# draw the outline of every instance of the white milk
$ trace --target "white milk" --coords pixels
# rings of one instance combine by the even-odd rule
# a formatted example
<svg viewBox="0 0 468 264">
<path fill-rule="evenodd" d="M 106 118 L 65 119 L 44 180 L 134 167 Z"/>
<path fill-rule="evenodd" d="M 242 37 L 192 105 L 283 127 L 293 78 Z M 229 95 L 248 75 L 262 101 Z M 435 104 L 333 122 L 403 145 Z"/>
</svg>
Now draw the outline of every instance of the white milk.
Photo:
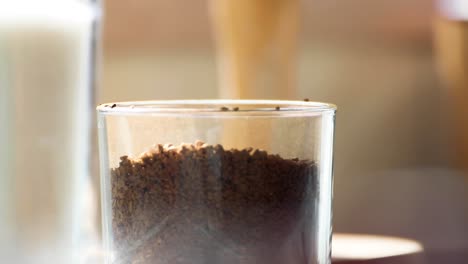
<svg viewBox="0 0 468 264">
<path fill-rule="evenodd" d="M 77 263 L 82 232 L 84 188 L 89 178 L 89 159 L 91 118 L 94 113 L 94 94 L 92 90 L 94 35 L 93 25 L 97 14 L 96 9 L 83 1 L 63 0 L 0 0 L 0 249 L 0 263 L 4 263 L 5 258 L 10 257 L 9 263 Z"/>
</svg>

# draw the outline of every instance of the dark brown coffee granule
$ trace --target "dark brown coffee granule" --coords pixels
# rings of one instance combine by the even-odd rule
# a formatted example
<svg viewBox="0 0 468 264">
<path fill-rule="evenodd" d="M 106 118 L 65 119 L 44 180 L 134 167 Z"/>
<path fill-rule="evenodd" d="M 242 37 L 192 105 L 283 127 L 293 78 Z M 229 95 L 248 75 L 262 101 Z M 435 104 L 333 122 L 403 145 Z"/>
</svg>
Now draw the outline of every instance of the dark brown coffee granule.
<svg viewBox="0 0 468 264">
<path fill-rule="evenodd" d="M 313 217 L 314 208 L 310 207 L 315 196 L 313 191 L 317 182 L 317 169 L 315 163 L 307 160 L 285 159 L 258 149 L 225 149 L 220 145 L 209 145 L 199 141 L 194 144 L 183 144 L 177 147 L 170 144 L 155 146 L 135 159 L 122 155 L 119 167 L 111 169 L 112 223 L 114 250 L 117 254 L 115 263 L 149 264 L 222 263 L 258 263 L 258 254 L 264 254 L 264 259 L 273 258 L 268 263 L 277 263 L 272 252 L 284 245 L 294 232 L 304 233 L 311 232 L 302 229 Z"/>
</svg>

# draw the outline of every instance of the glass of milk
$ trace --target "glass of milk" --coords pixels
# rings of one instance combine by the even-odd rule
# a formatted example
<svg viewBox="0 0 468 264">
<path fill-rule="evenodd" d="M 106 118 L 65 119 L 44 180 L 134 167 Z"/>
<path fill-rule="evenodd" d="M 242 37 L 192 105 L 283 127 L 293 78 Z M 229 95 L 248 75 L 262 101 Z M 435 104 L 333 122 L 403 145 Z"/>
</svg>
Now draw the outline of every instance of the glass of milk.
<svg viewBox="0 0 468 264">
<path fill-rule="evenodd" d="M 0 0 L 0 263 L 61 263 L 89 263 L 86 252 L 97 240 L 93 233 L 98 233 L 91 211 L 94 204 L 91 185 L 90 161 L 94 102 L 94 80 L 97 31 L 101 14 L 99 0 Z"/>
</svg>

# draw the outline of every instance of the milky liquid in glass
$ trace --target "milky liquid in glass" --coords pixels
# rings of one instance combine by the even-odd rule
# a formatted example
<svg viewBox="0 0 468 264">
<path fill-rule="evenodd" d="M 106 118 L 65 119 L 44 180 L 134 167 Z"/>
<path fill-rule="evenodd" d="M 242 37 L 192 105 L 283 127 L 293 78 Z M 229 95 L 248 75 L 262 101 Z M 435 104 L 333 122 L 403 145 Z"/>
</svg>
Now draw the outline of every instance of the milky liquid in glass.
<svg viewBox="0 0 468 264">
<path fill-rule="evenodd" d="M 90 178 L 89 167 L 90 141 L 92 122 L 92 108 L 94 104 L 93 78 L 94 74 L 95 30 L 99 12 L 98 4 L 93 1 L 65 0 L 0 0 L 0 146 L 0 244 L 0 263 L 79 263 L 83 255 L 79 248 L 85 246 L 82 241 L 90 241 L 92 235 L 84 235 L 86 212 L 84 203 Z"/>
</svg>

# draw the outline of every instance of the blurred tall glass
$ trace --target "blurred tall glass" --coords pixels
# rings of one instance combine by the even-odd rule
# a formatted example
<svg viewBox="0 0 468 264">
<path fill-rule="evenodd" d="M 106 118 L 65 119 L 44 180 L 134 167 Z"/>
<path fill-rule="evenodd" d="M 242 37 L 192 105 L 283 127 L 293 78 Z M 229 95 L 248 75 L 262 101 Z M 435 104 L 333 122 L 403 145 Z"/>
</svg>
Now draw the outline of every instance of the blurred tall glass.
<svg viewBox="0 0 468 264">
<path fill-rule="evenodd" d="M 231 99 L 297 99 L 296 88 L 296 59 L 298 39 L 299 0 L 212 0 L 211 4 L 215 35 L 217 42 L 220 79 L 220 97 Z"/>
<path fill-rule="evenodd" d="M 462 167 L 468 170 L 468 106 L 467 102 L 468 94 L 468 1 L 464 0 L 438 0 L 438 12 L 435 21 L 435 44 L 437 56 L 442 77 L 447 88 L 452 109 L 452 123 L 454 128 L 455 138 L 454 146 L 456 146 L 458 164 Z"/>
<path fill-rule="evenodd" d="M 93 205 L 90 178 L 91 129 L 93 124 L 95 59 L 97 30 L 100 18 L 100 4 L 95 0 L 0 0 L 0 263 L 49 263 L 85 263 L 84 250 L 96 242 L 96 229 L 91 211 Z"/>
</svg>

